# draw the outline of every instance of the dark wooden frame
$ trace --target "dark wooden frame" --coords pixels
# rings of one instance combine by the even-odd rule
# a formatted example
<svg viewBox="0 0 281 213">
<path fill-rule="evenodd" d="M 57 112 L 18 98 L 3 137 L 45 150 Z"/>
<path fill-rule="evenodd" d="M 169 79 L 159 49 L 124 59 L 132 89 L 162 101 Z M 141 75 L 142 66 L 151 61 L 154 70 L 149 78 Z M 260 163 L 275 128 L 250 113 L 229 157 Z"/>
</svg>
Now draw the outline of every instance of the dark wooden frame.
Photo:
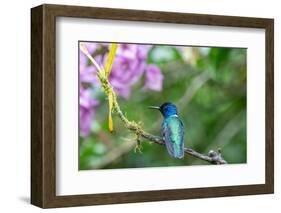
<svg viewBox="0 0 281 213">
<path fill-rule="evenodd" d="M 140 202 L 184 199 L 258 194 L 274 193 L 274 19 L 239 17 L 162 12 L 133 10 L 100 8 L 58 5 L 42 5 L 31 9 L 31 125 L 31 203 L 42 208 L 88 205 Z M 266 183 L 257 185 L 232 186 L 228 186 L 188 189 L 178 189 L 151 191 L 113 193 L 82 195 L 56 196 L 56 91 L 56 43 L 55 39 L 56 35 L 56 17 L 69 17 L 137 21 L 203 25 L 257 28 L 265 29 L 266 35 L 266 136 L 265 140 L 266 144 L 265 154 L 266 152 Z"/>
</svg>

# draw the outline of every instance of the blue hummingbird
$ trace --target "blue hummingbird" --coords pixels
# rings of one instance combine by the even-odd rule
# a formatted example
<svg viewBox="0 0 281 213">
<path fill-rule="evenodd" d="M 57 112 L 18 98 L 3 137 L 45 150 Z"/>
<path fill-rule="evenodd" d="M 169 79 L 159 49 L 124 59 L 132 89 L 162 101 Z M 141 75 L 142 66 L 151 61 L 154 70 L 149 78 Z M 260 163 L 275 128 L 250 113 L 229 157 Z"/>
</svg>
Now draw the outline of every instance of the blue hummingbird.
<svg viewBox="0 0 281 213">
<path fill-rule="evenodd" d="M 158 109 L 162 114 L 164 118 L 162 125 L 161 130 L 166 147 L 168 152 L 171 157 L 180 159 L 184 157 L 184 127 L 182 122 L 178 116 L 177 113 L 177 107 L 173 104 L 169 102 L 166 102 L 159 107 L 155 106 L 151 106 L 148 108 L 154 109 Z"/>
</svg>

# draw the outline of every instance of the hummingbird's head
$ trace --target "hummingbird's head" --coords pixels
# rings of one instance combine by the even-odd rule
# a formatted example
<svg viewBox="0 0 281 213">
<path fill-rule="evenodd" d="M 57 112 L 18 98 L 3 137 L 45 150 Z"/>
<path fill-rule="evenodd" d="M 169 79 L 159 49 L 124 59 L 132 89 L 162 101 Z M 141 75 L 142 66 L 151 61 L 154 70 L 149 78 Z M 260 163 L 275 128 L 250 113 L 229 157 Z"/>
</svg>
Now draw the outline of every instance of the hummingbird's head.
<svg viewBox="0 0 281 213">
<path fill-rule="evenodd" d="M 148 107 L 152 109 L 157 109 L 161 112 L 164 117 L 168 117 L 173 115 L 177 115 L 177 107 L 173 104 L 170 102 L 166 102 L 159 107 L 154 106 Z"/>
</svg>

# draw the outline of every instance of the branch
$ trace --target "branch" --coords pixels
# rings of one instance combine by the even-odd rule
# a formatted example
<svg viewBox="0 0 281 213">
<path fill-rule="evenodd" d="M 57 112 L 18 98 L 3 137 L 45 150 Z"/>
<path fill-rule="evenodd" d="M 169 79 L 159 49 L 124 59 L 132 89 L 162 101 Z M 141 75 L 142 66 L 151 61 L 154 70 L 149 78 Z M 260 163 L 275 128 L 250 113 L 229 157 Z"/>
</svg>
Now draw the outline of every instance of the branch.
<svg viewBox="0 0 281 213">
<path fill-rule="evenodd" d="M 130 130 L 136 134 L 138 138 L 141 137 L 146 139 L 149 141 L 159 145 L 165 145 L 165 141 L 161 138 L 152 134 L 148 133 L 142 129 L 140 125 L 133 121 L 129 121 L 126 117 L 121 110 L 119 105 L 117 101 L 116 94 L 108 80 L 102 75 L 98 73 L 97 74 L 100 80 L 106 94 L 112 94 L 113 98 L 113 109 L 117 114 L 124 124 L 126 128 Z M 227 164 L 227 163 L 223 158 L 219 149 L 216 153 L 216 151 L 210 150 L 208 154 L 209 155 L 205 155 L 197 152 L 190 148 L 184 148 L 185 153 L 189 155 L 202 160 L 208 162 L 212 164 Z"/>
</svg>

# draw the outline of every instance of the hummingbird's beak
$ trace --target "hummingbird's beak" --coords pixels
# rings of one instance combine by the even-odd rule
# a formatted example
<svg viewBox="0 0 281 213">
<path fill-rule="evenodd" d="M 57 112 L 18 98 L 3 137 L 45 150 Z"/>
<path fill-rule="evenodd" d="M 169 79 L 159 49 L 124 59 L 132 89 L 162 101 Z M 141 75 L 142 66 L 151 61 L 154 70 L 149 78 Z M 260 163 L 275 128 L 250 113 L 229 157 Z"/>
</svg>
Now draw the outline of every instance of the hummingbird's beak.
<svg viewBox="0 0 281 213">
<path fill-rule="evenodd" d="M 150 106 L 147 108 L 151 109 L 155 109 L 160 110 L 160 107 L 156 106 Z"/>
</svg>

